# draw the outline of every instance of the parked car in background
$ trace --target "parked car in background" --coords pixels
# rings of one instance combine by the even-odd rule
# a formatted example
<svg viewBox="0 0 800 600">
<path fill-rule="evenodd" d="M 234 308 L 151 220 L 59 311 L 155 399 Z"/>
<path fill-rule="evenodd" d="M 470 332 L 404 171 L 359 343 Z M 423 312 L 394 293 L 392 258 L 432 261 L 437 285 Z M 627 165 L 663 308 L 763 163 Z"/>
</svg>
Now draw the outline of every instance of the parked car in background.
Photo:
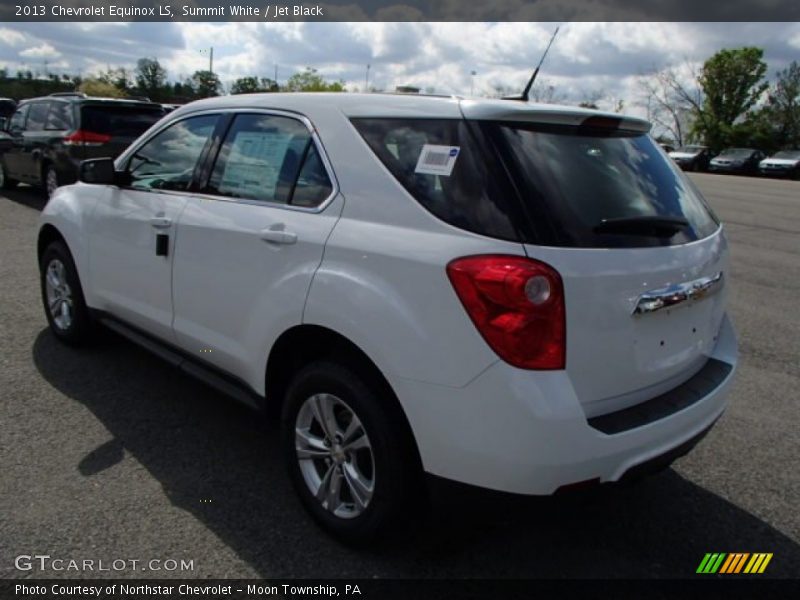
<svg viewBox="0 0 800 600">
<path fill-rule="evenodd" d="M 707 171 L 709 162 L 712 157 L 712 153 L 708 147 L 700 145 L 685 145 L 674 151 L 669 152 L 669 156 L 679 165 L 681 169 L 688 171 Z"/>
<path fill-rule="evenodd" d="M 672 144 L 659 142 L 659 145 L 665 152 L 670 153 L 675 151 L 675 147 L 671 145 Z"/>
<path fill-rule="evenodd" d="M 164 110 L 160 104 L 139 101 L 89 97 L 81 93 L 58 93 L 20 102 L 6 125 L 6 132 L 10 138 L 3 145 L 7 147 L 0 155 L 0 188 L 10 188 L 21 182 L 42 187 L 49 198 L 58 186 L 76 182 L 81 160 L 97 157 L 116 157 L 133 141 L 164 115 Z"/>
<path fill-rule="evenodd" d="M 800 150 L 784 150 L 762 160 L 759 164 L 759 174 L 771 177 L 784 177 L 796 179 L 800 178 Z"/>
<path fill-rule="evenodd" d="M 657 147 L 644 120 L 577 108 L 512 101 L 378 94 L 273 94 L 227 96 L 198 101 L 173 111 L 117 158 L 84 161 L 79 184 L 59 189 L 42 213 L 38 242 L 42 301 L 53 334 L 64 343 L 86 342 L 97 321 L 169 359 L 173 365 L 254 406 L 282 416 L 283 450 L 290 477 L 305 507 L 322 526 L 344 539 L 361 541 L 379 535 L 385 527 L 412 519 L 426 494 L 422 472 L 486 488 L 524 494 L 549 494 L 576 486 L 635 478 L 665 466 L 696 444 L 724 412 L 736 362 L 736 338 L 726 313 L 728 250 L 723 228 L 695 187 Z"/>
<path fill-rule="evenodd" d="M 765 156 L 763 152 L 759 150 L 751 148 L 727 148 L 721 152 L 709 162 L 708 172 L 715 172 L 748 175 L 757 173 L 759 163 Z"/>
<path fill-rule="evenodd" d="M 13 99 L 9 98 L 0 98 L 0 131 L 5 129 L 7 121 L 16 109 L 17 103 Z"/>
</svg>

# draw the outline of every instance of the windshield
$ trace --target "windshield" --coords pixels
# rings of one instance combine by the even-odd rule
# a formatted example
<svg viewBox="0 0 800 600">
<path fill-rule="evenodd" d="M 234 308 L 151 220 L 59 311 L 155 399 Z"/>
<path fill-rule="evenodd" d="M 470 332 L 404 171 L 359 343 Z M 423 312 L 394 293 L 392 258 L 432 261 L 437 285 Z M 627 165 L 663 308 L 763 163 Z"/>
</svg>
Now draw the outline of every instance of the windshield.
<svg viewBox="0 0 800 600">
<path fill-rule="evenodd" d="M 781 159 L 785 159 L 800 160 L 800 151 L 782 151 L 775 153 L 771 158 Z"/>
<path fill-rule="evenodd" d="M 680 152 L 693 154 L 701 152 L 704 148 L 700 146 L 682 146 L 678 151 Z"/>
<path fill-rule="evenodd" d="M 649 135 L 615 130 L 589 130 L 578 127 L 501 123 L 484 123 L 483 128 L 494 141 L 504 160 L 509 165 L 515 185 L 520 191 L 535 234 L 533 242 L 545 245 L 583 247 L 621 247 L 680 244 L 706 237 L 717 229 L 718 224 L 695 187 L 671 161 L 667 160 Z M 603 222 L 618 219 L 649 221 L 657 218 L 686 220 L 688 225 L 669 237 L 625 234 L 597 227 Z"/>
<path fill-rule="evenodd" d="M 753 149 L 741 148 L 729 148 L 724 150 L 720 154 L 720 156 L 729 157 L 745 158 L 750 156 L 753 152 Z"/>
</svg>

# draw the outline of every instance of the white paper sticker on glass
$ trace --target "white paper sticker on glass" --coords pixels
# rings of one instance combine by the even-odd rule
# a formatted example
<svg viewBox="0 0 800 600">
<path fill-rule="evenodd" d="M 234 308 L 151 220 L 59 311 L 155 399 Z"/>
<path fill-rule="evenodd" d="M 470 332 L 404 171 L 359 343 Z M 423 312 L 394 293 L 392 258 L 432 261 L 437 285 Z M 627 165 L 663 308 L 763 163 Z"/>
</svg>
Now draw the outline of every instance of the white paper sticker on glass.
<svg viewBox="0 0 800 600">
<path fill-rule="evenodd" d="M 415 170 L 416 173 L 433 175 L 450 176 L 461 148 L 454 146 L 433 145 L 425 144 L 422 148 Z"/>
</svg>

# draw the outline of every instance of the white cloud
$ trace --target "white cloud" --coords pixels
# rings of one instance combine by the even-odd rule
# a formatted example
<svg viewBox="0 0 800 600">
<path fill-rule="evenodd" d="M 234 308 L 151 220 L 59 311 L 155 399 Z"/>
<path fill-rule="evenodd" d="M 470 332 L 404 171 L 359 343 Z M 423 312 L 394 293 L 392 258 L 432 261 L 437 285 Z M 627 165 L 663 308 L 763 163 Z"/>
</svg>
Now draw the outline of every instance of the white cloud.
<svg viewBox="0 0 800 600">
<path fill-rule="evenodd" d="M 25 36 L 21 33 L 12 29 L 0 27 L 0 43 L 10 46 L 17 46 L 25 42 Z"/>
<path fill-rule="evenodd" d="M 61 52 L 57 51 L 53 46 L 48 43 L 42 43 L 42 44 L 28 48 L 19 52 L 19 56 L 30 59 L 46 59 L 57 58 L 61 56 Z"/>
</svg>

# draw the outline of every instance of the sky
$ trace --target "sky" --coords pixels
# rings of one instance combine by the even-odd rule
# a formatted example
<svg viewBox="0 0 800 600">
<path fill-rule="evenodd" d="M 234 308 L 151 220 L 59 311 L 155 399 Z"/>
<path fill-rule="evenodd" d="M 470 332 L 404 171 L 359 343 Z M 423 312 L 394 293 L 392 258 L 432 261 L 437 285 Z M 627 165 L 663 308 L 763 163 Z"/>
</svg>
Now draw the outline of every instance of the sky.
<svg viewBox="0 0 800 600">
<path fill-rule="evenodd" d="M 399 85 L 413 85 L 435 93 L 491 95 L 498 85 L 514 91 L 523 88 L 557 24 L 561 28 L 538 79 L 554 87 L 560 100 L 573 103 L 596 97 L 601 108 L 610 108 L 623 99 L 626 113 L 641 113 L 641 93 L 636 80 L 643 73 L 669 65 L 699 64 L 719 49 L 751 44 L 764 48 L 770 76 L 793 60 L 800 60 L 800 23 L 434 23 L 0 23 L 0 67 L 14 74 L 17 70 L 88 75 L 112 67 L 134 68 L 138 57 L 157 58 L 167 70 L 170 80 L 183 79 L 199 69 L 208 69 L 209 47 L 214 46 L 214 70 L 226 86 L 240 76 L 274 77 L 277 64 L 279 81 L 308 66 L 316 68 L 329 80 L 345 80 L 348 91 L 363 91 L 368 63 L 370 86 L 390 91 Z"/>
</svg>

